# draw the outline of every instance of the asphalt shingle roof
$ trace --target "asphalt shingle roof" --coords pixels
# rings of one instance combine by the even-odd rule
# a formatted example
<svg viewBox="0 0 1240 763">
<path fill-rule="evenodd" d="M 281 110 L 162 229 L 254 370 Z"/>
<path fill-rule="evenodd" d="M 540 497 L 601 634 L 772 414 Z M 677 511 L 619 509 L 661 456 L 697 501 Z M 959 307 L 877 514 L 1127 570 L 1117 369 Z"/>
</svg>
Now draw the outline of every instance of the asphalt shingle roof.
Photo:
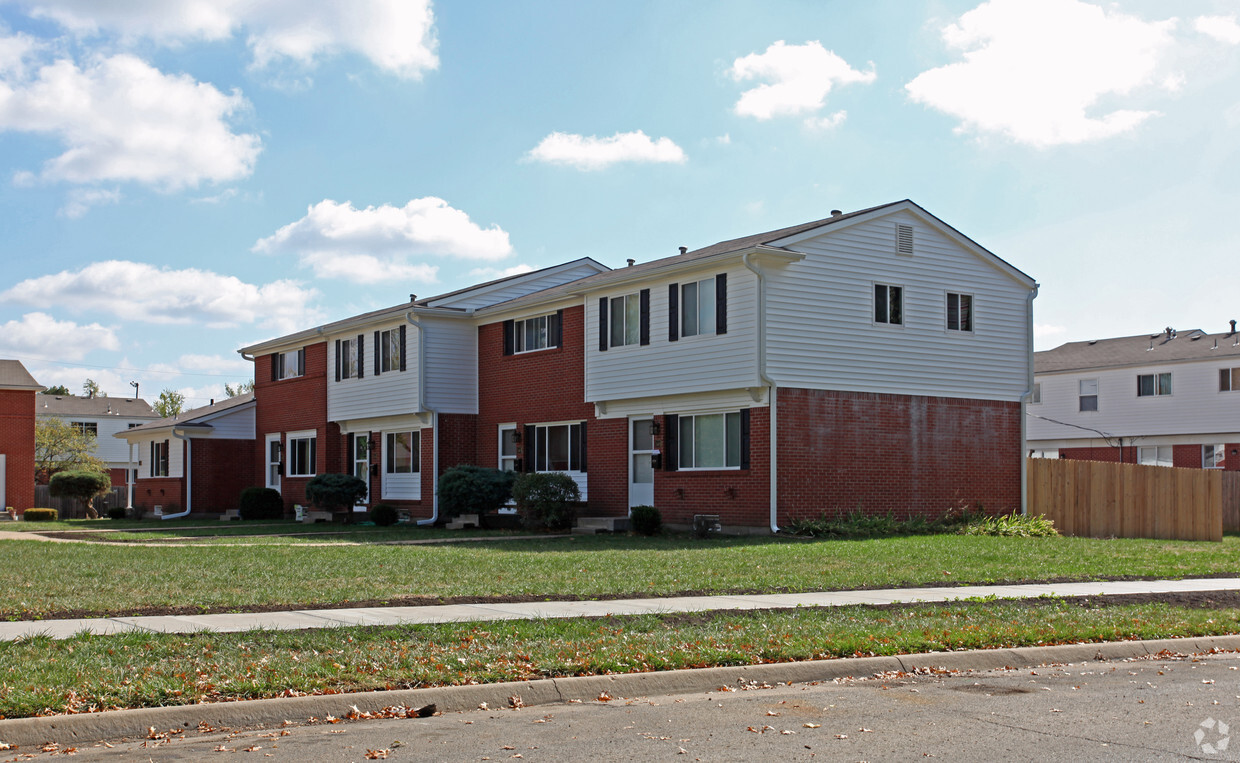
<svg viewBox="0 0 1240 763">
<path fill-rule="evenodd" d="M 215 414 L 239 407 L 253 401 L 254 397 L 254 392 L 248 392 L 215 403 L 207 406 L 203 406 L 183 412 L 174 417 L 162 418 L 122 432 L 117 436 L 134 433 L 177 427 L 191 426 L 196 427 L 207 427 L 211 425 L 196 421 L 209 415 Z"/>
<path fill-rule="evenodd" d="M 41 414 L 63 416 L 75 415 L 80 416 L 114 416 L 147 418 L 154 419 L 159 417 L 145 400 L 104 397 L 82 397 L 70 395 L 39 395 L 36 404 L 36 413 Z"/>
<path fill-rule="evenodd" d="M 1169 338 L 1166 332 L 1068 343 L 1054 349 L 1034 353 L 1035 373 L 1047 373 L 1070 370 L 1139 365 L 1155 365 L 1160 363 L 1224 358 L 1240 361 L 1240 333 L 1221 332 L 1216 334 L 1207 334 L 1199 330 L 1173 332 L 1173 338 Z"/>
</svg>

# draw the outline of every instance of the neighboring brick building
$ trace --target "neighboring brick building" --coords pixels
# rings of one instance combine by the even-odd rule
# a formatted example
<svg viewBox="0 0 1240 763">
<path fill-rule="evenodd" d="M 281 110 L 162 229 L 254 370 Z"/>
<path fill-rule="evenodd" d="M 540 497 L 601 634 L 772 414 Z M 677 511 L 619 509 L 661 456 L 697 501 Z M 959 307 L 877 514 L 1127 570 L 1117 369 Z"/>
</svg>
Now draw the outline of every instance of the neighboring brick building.
<svg viewBox="0 0 1240 763">
<path fill-rule="evenodd" d="M 35 453 L 35 397 L 43 388 L 18 360 L 0 360 L 0 509 L 11 507 L 21 512 L 33 507 L 34 497 Z"/>
</svg>

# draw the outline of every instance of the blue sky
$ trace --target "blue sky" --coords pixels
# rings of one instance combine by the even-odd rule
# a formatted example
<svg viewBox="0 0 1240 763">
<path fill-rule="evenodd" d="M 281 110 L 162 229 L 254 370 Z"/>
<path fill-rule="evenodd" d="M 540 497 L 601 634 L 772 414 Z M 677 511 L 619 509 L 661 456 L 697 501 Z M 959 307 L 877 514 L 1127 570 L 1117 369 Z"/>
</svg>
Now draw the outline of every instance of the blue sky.
<svg viewBox="0 0 1240 763">
<path fill-rule="evenodd" d="M 112 396 L 179 388 L 196 406 L 252 374 L 235 349 L 278 334 L 513 272 L 588 256 L 614 266 L 850 210 L 909 197 L 1041 282 L 1035 313 L 1039 350 L 1070 340 L 1190 328 L 1219 331 L 1240 314 L 1240 235 L 1234 222 L 1240 189 L 1240 4 L 1233 0 L 1091 3 L 1075 0 L 827 2 L 423 2 L 419 0 L 0 0 L 0 357 L 20 358 L 41 382 L 79 388 L 91 376 Z"/>
</svg>

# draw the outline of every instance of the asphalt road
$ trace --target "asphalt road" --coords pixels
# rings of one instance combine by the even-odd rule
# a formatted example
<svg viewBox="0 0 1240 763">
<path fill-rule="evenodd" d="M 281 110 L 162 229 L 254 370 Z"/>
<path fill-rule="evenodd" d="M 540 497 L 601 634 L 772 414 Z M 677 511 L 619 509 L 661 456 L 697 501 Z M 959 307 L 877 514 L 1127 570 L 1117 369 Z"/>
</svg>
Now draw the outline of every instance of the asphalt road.
<svg viewBox="0 0 1240 763">
<path fill-rule="evenodd" d="M 75 759 L 182 761 L 232 758 L 297 762 L 387 760 L 503 761 L 662 760 L 908 760 L 934 758 L 956 761 L 1037 760 L 1240 760 L 1240 741 L 1231 747 L 1231 734 L 1240 735 L 1240 655 L 1079 663 L 1031 669 L 928 675 L 896 674 L 832 683 L 767 686 L 741 685 L 726 691 L 520 708 L 487 709 L 415 719 L 321 722 L 272 730 L 186 732 L 167 739 L 136 740 L 78 748 Z M 5 761 L 34 752 L 40 758 L 64 755 L 28 747 L 3 753 Z"/>
</svg>

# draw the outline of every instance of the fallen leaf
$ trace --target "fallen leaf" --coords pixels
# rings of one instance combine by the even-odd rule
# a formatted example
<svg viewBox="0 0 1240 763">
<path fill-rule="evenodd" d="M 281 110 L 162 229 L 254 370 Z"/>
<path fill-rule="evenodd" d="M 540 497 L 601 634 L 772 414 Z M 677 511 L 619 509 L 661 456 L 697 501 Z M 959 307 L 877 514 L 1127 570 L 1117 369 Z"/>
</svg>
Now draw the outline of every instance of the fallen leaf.
<svg viewBox="0 0 1240 763">
<path fill-rule="evenodd" d="M 846 739 L 849 737 L 845 734 L 836 734 L 835 737 L 837 739 Z"/>
<path fill-rule="evenodd" d="M 520 695 L 513 695 L 508 698 L 508 702 L 510 706 L 514 709 L 519 709 L 524 707 L 523 701 Z"/>
<path fill-rule="evenodd" d="M 809 722 L 803 724 L 803 728 L 810 728 L 812 729 L 821 727 L 821 724 Z"/>
<path fill-rule="evenodd" d="M 382 759 L 388 759 L 391 750 L 384 748 L 379 749 L 368 749 L 365 754 L 364 757 L 371 760 Z"/>
</svg>

